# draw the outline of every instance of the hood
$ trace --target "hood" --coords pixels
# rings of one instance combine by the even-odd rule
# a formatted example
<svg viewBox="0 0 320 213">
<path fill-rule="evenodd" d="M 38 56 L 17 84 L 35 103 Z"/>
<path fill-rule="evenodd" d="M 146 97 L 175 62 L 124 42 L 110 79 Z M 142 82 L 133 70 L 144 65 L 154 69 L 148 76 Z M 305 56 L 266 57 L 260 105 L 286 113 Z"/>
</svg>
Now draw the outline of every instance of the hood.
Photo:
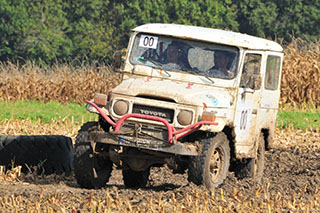
<svg viewBox="0 0 320 213">
<path fill-rule="evenodd" d="M 131 78 L 123 81 L 123 82 L 111 91 L 115 94 L 118 94 L 132 96 L 142 96 L 144 97 L 149 96 L 170 99 L 174 100 L 177 103 L 181 104 L 197 106 L 214 107 L 225 108 L 230 107 L 232 96 L 231 89 L 203 85 L 184 82 L 178 82 L 164 79 L 148 77 L 142 78 Z"/>
</svg>

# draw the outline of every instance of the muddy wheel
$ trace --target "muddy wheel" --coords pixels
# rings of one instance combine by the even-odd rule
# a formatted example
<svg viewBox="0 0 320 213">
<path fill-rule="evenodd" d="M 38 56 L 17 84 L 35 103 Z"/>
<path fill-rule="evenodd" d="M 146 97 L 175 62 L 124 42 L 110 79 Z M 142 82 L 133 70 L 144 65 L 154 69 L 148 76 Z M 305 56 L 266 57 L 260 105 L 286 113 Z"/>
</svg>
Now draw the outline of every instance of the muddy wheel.
<svg viewBox="0 0 320 213">
<path fill-rule="evenodd" d="M 250 170 L 250 174 L 253 179 L 257 182 L 260 183 L 261 181 L 262 175 L 263 177 L 265 158 L 265 149 L 264 138 L 262 134 L 261 134 L 259 138 L 258 145 L 257 153 L 257 157 L 254 159 L 252 159 L 249 165 Z"/>
<path fill-rule="evenodd" d="M 145 187 L 148 181 L 150 173 L 150 168 L 144 171 L 135 171 L 129 168 L 124 168 L 122 171 L 123 178 L 124 184 L 126 187 L 133 188 L 140 188 Z"/>
<path fill-rule="evenodd" d="M 202 139 L 200 142 L 202 146 L 202 150 L 201 155 L 196 157 L 192 157 L 191 160 L 188 171 L 188 180 L 198 185 L 203 184 L 209 189 L 217 187 L 222 183 L 227 176 L 229 168 L 230 162 L 230 150 L 228 140 L 224 133 L 218 133 L 215 137 Z"/>
<path fill-rule="evenodd" d="M 73 153 L 72 142 L 71 138 L 60 135 L 36 135 L 32 136 L 16 135 L 5 135 L 0 137 L 0 165 L 5 165 L 10 169 L 12 165 L 22 165 L 22 171 L 25 172 L 37 170 L 37 174 L 44 174 L 48 175 L 53 173 L 70 175 L 72 169 Z"/>
<path fill-rule="evenodd" d="M 108 157 L 94 153 L 91 145 L 88 139 L 89 130 L 98 128 L 98 122 L 87 122 L 80 129 L 76 138 L 74 161 L 74 170 L 76 179 L 78 184 L 82 187 L 91 189 L 92 188 L 100 188 L 104 186 L 108 181 L 111 175 L 113 163 Z M 100 151 L 103 150 L 103 144 L 96 144 L 96 151 L 99 146 Z"/>
<path fill-rule="evenodd" d="M 238 163 L 236 172 L 236 176 L 240 179 L 247 178 L 251 178 L 258 183 L 260 183 L 263 175 L 264 170 L 265 156 L 265 147 L 263 134 L 261 134 L 259 138 L 257 150 L 257 157 L 255 158 L 247 159 L 243 162 L 242 163 Z"/>
</svg>

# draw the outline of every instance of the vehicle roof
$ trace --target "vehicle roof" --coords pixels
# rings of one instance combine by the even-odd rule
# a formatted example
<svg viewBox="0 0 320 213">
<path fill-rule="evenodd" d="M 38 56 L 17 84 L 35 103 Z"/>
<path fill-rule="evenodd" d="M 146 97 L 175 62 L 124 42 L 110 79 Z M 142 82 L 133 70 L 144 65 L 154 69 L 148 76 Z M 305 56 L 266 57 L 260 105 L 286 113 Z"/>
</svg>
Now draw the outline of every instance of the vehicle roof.
<svg viewBox="0 0 320 213">
<path fill-rule="evenodd" d="M 207 28 L 203 27 L 193 26 L 174 24 L 166 24 L 154 23 L 152 24 L 147 24 L 139 26 L 133 29 L 133 31 L 138 32 L 150 33 L 151 34 L 166 35 L 188 39 L 191 39 L 205 41 L 222 44 L 236 46 L 249 49 L 256 50 L 268 50 L 273 51 L 282 52 L 283 48 L 277 43 L 270 40 L 265 39 L 245 34 L 229 31 L 218 29 Z"/>
</svg>

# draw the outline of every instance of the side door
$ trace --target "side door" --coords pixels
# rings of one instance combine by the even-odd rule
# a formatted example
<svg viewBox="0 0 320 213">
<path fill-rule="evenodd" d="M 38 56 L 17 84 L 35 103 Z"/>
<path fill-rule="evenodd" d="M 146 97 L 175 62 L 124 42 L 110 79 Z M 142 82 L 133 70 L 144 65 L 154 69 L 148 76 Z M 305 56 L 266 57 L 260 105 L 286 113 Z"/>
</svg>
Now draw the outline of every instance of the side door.
<svg viewBox="0 0 320 213">
<path fill-rule="evenodd" d="M 273 140 L 274 136 L 274 131 L 276 127 L 276 120 L 278 109 L 280 95 L 280 91 L 281 71 L 282 67 L 283 53 L 273 52 L 267 52 L 266 59 L 265 74 L 264 76 L 261 94 L 262 94 L 261 101 L 260 110 L 260 114 L 258 120 L 259 125 L 266 130 L 268 130 L 268 135 L 267 133 L 268 138 L 267 143 L 268 147 L 272 147 Z"/>
<path fill-rule="evenodd" d="M 257 120 L 261 98 L 261 72 L 262 68 L 263 52 L 255 51 L 246 51 L 244 57 L 241 75 L 240 80 L 240 84 L 237 96 L 237 100 L 235 120 L 235 145 L 237 157 L 244 158 L 254 157 L 254 143 L 259 132 L 260 131 L 256 128 Z"/>
</svg>

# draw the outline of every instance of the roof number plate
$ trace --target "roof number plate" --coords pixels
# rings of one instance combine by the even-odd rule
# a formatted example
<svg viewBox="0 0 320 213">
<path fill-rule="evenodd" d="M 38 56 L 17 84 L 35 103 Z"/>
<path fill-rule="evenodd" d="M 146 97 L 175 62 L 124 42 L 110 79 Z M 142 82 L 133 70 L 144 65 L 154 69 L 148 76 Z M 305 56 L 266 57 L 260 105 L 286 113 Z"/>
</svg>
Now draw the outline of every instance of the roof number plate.
<svg viewBox="0 0 320 213">
<path fill-rule="evenodd" d="M 155 49 L 157 48 L 158 38 L 158 37 L 147 35 L 141 35 L 139 45 L 140 47 L 149 48 Z"/>
</svg>

